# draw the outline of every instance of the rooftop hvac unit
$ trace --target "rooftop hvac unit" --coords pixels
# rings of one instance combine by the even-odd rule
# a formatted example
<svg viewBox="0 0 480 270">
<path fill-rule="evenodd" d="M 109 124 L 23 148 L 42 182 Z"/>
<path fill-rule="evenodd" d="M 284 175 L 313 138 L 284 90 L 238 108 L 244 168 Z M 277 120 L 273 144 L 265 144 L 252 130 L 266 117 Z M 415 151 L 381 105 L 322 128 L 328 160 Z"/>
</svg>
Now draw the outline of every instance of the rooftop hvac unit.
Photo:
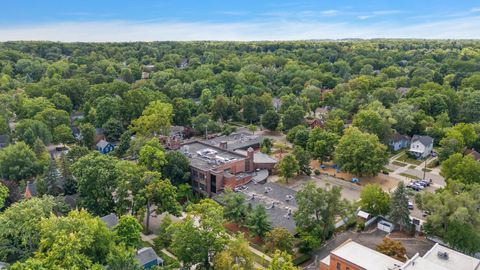
<svg viewBox="0 0 480 270">
<path fill-rule="evenodd" d="M 448 260 L 449 256 L 447 252 L 438 251 L 437 255 L 440 259 L 447 260 Z"/>
</svg>

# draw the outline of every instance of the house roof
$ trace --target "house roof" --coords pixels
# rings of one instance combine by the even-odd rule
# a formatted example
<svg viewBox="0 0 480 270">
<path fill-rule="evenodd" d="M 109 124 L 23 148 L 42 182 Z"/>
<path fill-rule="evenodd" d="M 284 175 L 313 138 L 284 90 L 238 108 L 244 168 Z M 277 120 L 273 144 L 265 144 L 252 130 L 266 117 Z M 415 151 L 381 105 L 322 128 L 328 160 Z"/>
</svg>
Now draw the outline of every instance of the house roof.
<svg viewBox="0 0 480 270">
<path fill-rule="evenodd" d="M 8 143 L 9 139 L 9 136 L 7 135 L 0 135 L 0 143 Z"/>
<path fill-rule="evenodd" d="M 403 135 L 399 133 L 395 133 L 392 137 L 391 141 L 393 142 L 406 141 L 404 140 L 410 141 L 410 137 L 407 135 Z"/>
<path fill-rule="evenodd" d="M 395 269 L 395 266 L 399 266 L 403 265 L 403 263 L 386 255 L 355 242 L 348 239 L 347 241 L 336 249 L 331 252 L 331 254 L 344 259 L 364 269 L 373 270 L 378 270 Z"/>
<path fill-rule="evenodd" d="M 412 138 L 411 142 L 420 141 L 420 143 L 421 143 L 426 146 L 433 144 L 433 138 L 429 136 L 415 135 Z"/>
<path fill-rule="evenodd" d="M 102 217 L 101 216 L 101 220 L 106 223 L 106 224 L 108 228 L 112 228 L 116 226 L 118 223 L 118 218 L 116 214 L 112 213 Z"/>
<path fill-rule="evenodd" d="M 95 145 L 99 148 L 103 148 L 101 149 L 105 148 L 108 144 L 111 144 L 107 141 L 102 139 L 103 140 L 101 140 Z"/>
<path fill-rule="evenodd" d="M 145 247 L 138 250 L 136 256 L 135 256 L 141 266 L 142 266 L 154 260 L 157 260 L 157 262 L 161 263 L 164 261 L 159 257 L 158 257 L 152 247 Z"/>
<path fill-rule="evenodd" d="M 465 157 L 467 155 L 471 155 L 475 160 L 480 161 L 480 153 L 476 151 L 476 150 L 472 148 L 473 149 L 467 149 L 464 153 Z"/>
<path fill-rule="evenodd" d="M 411 88 L 401 87 L 396 90 L 401 93 L 402 96 L 405 96 L 408 92 L 410 89 Z"/>
<path fill-rule="evenodd" d="M 360 210 L 359 210 L 357 214 L 357 216 L 365 219 L 369 219 L 367 218 L 371 215 L 370 214 L 364 211 Z"/>
</svg>

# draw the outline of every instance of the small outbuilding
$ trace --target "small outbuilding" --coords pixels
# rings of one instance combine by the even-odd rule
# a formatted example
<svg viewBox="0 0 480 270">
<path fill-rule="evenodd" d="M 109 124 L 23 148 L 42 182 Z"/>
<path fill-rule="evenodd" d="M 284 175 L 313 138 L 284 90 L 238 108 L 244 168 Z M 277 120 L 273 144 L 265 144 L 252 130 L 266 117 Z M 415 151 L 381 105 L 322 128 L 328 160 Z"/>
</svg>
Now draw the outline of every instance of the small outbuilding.
<svg viewBox="0 0 480 270">
<path fill-rule="evenodd" d="M 103 154 L 106 154 L 114 150 L 115 146 L 107 141 L 102 139 L 96 145 L 96 149 Z"/>
<path fill-rule="evenodd" d="M 155 252 L 152 247 L 145 247 L 138 250 L 136 256 L 135 256 L 140 265 L 141 266 L 146 269 L 150 269 L 155 267 L 158 266 L 162 266 L 164 262 Z"/>
</svg>

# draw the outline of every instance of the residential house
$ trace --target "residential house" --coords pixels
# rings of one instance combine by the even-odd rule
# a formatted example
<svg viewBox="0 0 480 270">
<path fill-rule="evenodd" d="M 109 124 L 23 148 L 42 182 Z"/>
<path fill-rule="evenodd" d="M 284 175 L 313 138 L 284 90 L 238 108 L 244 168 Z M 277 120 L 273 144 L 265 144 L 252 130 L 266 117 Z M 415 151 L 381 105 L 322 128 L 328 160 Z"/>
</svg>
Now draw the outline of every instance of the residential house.
<svg viewBox="0 0 480 270">
<path fill-rule="evenodd" d="M 411 88 L 401 87 L 396 89 L 398 90 L 397 91 L 400 93 L 401 97 L 405 97 L 408 92 L 410 89 Z"/>
<path fill-rule="evenodd" d="M 330 252 L 330 254 L 321 260 L 319 270 L 385 270 L 389 269 L 394 270 L 399 270 L 403 264 L 402 262 L 377 251 L 364 246 L 349 239 L 337 248 Z"/>
<path fill-rule="evenodd" d="M 144 269 L 149 269 L 153 268 L 157 266 L 163 266 L 164 261 L 156 254 L 152 247 L 145 247 L 138 250 L 136 255 L 135 257 L 139 263 L 141 267 L 146 268 Z"/>
<path fill-rule="evenodd" d="M 473 157 L 476 161 L 480 161 L 480 153 L 476 151 L 476 150 L 472 148 L 473 149 L 468 149 L 464 152 L 464 156 L 467 156 L 468 155 Z"/>
<path fill-rule="evenodd" d="M 150 73 L 146 72 L 142 72 L 141 77 L 141 79 L 149 79 L 149 77 Z"/>
<path fill-rule="evenodd" d="M 7 147 L 9 143 L 9 136 L 7 135 L 0 135 L 0 149 Z"/>
<path fill-rule="evenodd" d="M 102 139 L 96 145 L 96 149 L 103 154 L 106 154 L 114 150 L 115 146 L 107 141 Z"/>
<path fill-rule="evenodd" d="M 394 151 L 397 151 L 401 149 L 407 148 L 410 146 L 410 142 L 411 138 L 409 136 L 400 134 L 399 133 L 395 133 L 389 143 L 390 148 Z"/>
<path fill-rule="evenodd" d="M 317 119 L 307 119 L 306 122 L 309 127 L 313 129 L 314 128 L 318 127 L 319 128 L 324 128 L 324 121 L 321 119 L 315 118 Z"/>
<path fill-rule="evenodd" d="M 119 220 L 117 215 L 113 213 L 112 213 L 105 216 L 101 217 L 101 220 L 106 223 L 107 227 L 110 229 L 111 229 L 118 225 L 118 222 Z"/>
<path fill-rule="evenodd" d="M 414 135 L 411 140 L 409 152 L 414 156 L 418 158 L 424 158 L 428 157 L 431 153 L 432 152 L 434 139 L 432 137 L 428 136 Z"/>
</svg>

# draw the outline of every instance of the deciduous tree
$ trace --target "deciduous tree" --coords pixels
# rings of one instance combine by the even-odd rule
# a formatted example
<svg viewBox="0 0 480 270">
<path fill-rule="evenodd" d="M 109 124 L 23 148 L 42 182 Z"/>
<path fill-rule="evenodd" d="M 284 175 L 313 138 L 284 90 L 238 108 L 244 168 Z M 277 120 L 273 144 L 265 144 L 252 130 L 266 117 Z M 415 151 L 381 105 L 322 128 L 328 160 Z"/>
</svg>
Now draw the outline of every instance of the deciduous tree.
<svg viewBox="0 0 480 270">
<path fill-rule="evenodd" d="M 375 175 L 382 170 L 384 166 L 388 161 L 388 156 L 386 151 L 386 147 L 379 142 L 377 136 L 362 132 L 356 128 L 349 128 L 341 138 L 335 152 L 335 161 L 343 170 L 360 176 L 365 175 L 371 176 Z"/>
</svg>

